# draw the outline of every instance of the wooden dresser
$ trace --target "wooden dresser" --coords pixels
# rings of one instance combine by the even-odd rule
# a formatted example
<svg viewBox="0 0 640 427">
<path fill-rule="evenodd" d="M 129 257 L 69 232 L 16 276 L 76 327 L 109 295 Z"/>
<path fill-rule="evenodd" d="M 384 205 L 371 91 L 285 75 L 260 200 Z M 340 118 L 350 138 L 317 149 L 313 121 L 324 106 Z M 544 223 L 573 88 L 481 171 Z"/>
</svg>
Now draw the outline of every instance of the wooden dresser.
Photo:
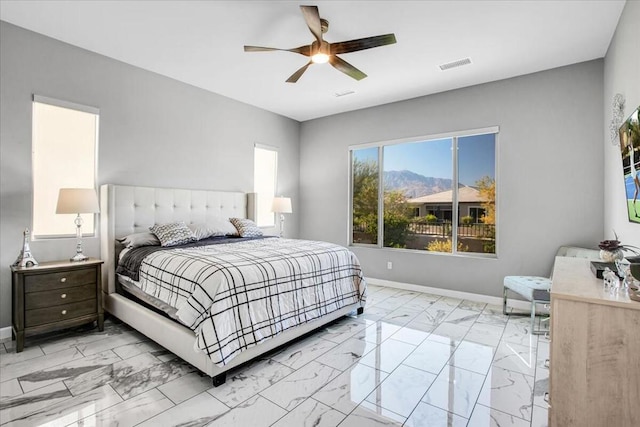
<svg viewBox="0 0 640 427">
<path fill-rule="evenodd" d="M 37 266 L 24 268 L 12 267 L 13 333 L 16 339 L 16 352 L 22 352 L 24 344 L 24 337 L 75 326 L 90 322 L 97 321 L 99 331 L 103 330 L 103 315 L 101 281 L 101 268 L 103 261 L 95 259 L 90 259 L 86 261 L 76 262 L 62 261 L 41 263 Z"/>
<path fill-rule="evenodd" d="M 590 270 L 590 262 L 584 259 L 557 257 L 554 266 L 551 297 L 550 397 L 549 427 L 589 426 L 632 427 L 640 426 L 640 302 L 631 301 L 626 294 L 612 295 L 603 289 L 602 280 L 596 278 Z"/>
</svg>

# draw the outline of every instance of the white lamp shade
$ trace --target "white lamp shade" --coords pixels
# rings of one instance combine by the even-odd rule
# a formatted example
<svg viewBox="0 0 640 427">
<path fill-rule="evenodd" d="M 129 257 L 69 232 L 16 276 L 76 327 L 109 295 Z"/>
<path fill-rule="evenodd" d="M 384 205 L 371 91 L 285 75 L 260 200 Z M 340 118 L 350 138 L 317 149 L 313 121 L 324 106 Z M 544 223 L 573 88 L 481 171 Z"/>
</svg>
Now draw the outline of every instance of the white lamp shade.
<svg viewBox="0 0 640 427">
<path fill-rule="evenodd" d="M 292 213 L 292 208 L 291 199 L 287 197 L 275 197 L 273 200 L 272 207 L 271 211 L 278 213 Z"/>
<path fill-rule="evenodd" d="M 71 214 L 92 213 L 96 213 L 100 212 L 96 193 L 95 189 L 77 188 L 60 188 L 56 211 L 57 214 Z"/>
</svg>

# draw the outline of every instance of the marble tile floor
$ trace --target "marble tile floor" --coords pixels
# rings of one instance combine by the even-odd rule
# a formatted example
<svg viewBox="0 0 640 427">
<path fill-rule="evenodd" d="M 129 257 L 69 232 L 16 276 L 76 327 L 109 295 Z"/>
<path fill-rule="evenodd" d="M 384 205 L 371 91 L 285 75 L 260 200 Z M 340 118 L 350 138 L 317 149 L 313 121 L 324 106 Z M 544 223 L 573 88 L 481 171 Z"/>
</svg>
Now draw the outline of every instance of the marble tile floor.
<svg viewBox="0 0 640 427">
<path fill-rule="evenodd" d="M 395 426 L 542 427 L 547 425 L 547 411 L 543 396 L 548 387 L 548 370 L 544 365 L 550 347 L 546 338 L 529 334 L 529 317 L 502 316 L 501 308 L 476 302 L 369 285 L 369 298 L 364 315 L 342 318 L 300 340 L 230 372 L 224 385 L 214 388 L 210 378 L 113 317 L 106 322 L 104 333 L 87 326 L 26 340 L 25 351 L 16 354 L 11 340 L 0 343 L 0 425 L 5 426 L 294 426 Z"/>
</svg>

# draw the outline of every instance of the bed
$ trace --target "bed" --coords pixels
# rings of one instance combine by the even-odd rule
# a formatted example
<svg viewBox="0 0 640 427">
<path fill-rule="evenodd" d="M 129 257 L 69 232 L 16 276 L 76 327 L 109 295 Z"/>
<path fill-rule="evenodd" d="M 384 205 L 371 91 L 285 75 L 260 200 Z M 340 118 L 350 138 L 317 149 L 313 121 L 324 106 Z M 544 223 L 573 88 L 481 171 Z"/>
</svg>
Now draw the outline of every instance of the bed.
<svg viewBox="0 0 640 427">
<path fill-rule="evenodd" d="M 187 224 L 207 224 L 223 218 L 255 218 L 255 194 L 249 193 L 128 186 L 108 184 L 101 186 L 101 253 L 105 263 L 102 282 L 104 307 L 107 312 L 126 323 L 211 377 L 215 386 L 224 383 L 228 371 L 354 311 L 363 312 L 366 287 L 356 256 L 344 248 L 323 242 L 247 236 L 243 238 L 215 240 L 213 245 L 204 240 L 183 246 L 150 250 L 146 253 L 137 253 L 139 274 L 116 274 L 120 261 L 134 259 L 133 252 L 121 254 L 123 247 L 119 242 L 126 236 L 147 231 L 156 224 L 183 222 Z M 139 301 L 138 291 L 150 294 L 176 311 Z M 167 294 L 159 291 L 168 281 L 186 289 Z M 243 332 L 223 333 L 229 324 L 241 324 Z M 309 270 L 324 263 L 322 274 Z M 282 307 L 296 306 L 294 310 L 278 309 L 280 301 L 285 301 Z M 179 275 L 169 264 L 181 266 Z M 301 263 L 302 273 L 292 268 Z M 121 264 L 119 273 L 128 271 Z M 260 276 L 262 280 L 250 280 L 254 276 Z M 288 296 L 294 300 L 280 300 Z"/>
</svg>

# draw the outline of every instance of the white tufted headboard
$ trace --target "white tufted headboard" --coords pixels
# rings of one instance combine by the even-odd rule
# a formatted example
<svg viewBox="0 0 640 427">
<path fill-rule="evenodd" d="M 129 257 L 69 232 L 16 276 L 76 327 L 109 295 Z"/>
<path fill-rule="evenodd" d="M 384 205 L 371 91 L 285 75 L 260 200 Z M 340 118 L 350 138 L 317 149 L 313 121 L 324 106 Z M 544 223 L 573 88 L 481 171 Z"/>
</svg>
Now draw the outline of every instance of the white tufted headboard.
<svg viewBox="0 0 640 427">
<path fill-rule="evenodd" d="M 155 224 L 177 221 L 183 221 L 188 224 L 193 223 L 207 223 L 208 219 L 219 217 L 237 217 L 255 219 L 255 193 L 180 189 L 145 187 L 106 184 L 101 186 L 100 196 L 101 212 L 100 216 L 101 256 L 105 263 L 103 270 L 103 290 L 107 293 L 115 292 L 115 239 L 132 233 L 146 231 Z"/>
</svg>

